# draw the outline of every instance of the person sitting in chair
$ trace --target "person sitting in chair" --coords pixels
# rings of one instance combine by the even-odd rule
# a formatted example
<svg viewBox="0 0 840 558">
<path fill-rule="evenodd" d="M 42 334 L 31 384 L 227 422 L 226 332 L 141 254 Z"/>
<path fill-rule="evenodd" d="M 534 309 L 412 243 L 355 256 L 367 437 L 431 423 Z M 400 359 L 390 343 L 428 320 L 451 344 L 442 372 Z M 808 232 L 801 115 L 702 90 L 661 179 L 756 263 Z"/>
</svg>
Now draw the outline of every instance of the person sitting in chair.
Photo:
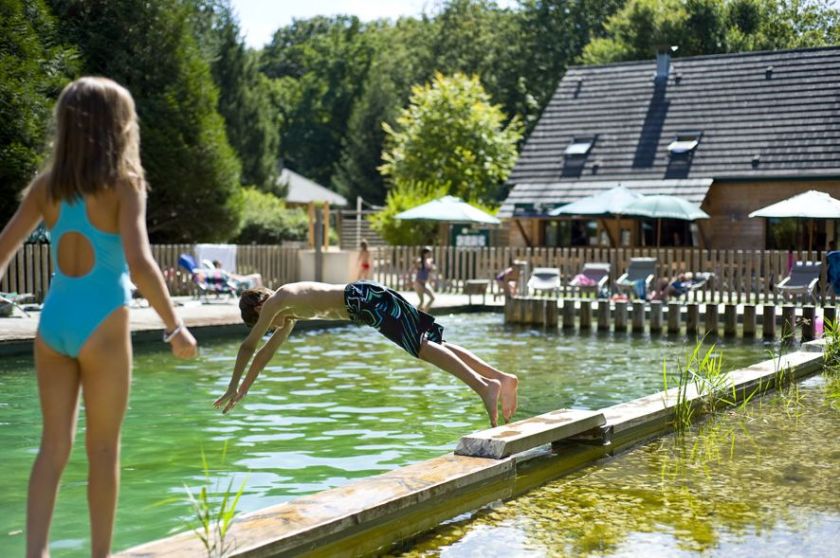
<svg viewBox="0 0 840 558">
<path fill-rule="evenodd" d="M 214 269 L 226 275 L 228 280 L 236 285 L 238 291 L 243 291 L 249 289 L 263 286 L 261 274 L 257 273 L 245 275 L 240 275 L 224 270 L 222 264 L 219 260 L 215 260 L 212 262 Z"/>
</svg>

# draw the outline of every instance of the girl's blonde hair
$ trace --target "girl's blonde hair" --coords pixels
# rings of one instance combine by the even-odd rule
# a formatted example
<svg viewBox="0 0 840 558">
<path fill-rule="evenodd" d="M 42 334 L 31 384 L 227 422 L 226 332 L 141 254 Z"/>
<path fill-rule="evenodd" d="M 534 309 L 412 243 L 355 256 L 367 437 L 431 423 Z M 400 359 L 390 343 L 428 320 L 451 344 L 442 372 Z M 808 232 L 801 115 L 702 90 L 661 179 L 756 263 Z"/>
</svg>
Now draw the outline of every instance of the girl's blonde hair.
<svg viewBox="0 0 840 558">
<path fill-rule="evenodd" d="M 110 79 L 99 77 L 83 77 L 72 82 L 66 86 L 59 97 L 55 111 L 56 130 L 52 156 L 48 172 L 48 191 L 50 198 L 57 200 L 74 200 L 89 194 L 94 194 L 113 187 L 120 181 L 127 181 L 138 189 L 146 189 L 145 178 L 140 158 L 139 130 L 133 98 L 128 90 Z"/>
</svg>

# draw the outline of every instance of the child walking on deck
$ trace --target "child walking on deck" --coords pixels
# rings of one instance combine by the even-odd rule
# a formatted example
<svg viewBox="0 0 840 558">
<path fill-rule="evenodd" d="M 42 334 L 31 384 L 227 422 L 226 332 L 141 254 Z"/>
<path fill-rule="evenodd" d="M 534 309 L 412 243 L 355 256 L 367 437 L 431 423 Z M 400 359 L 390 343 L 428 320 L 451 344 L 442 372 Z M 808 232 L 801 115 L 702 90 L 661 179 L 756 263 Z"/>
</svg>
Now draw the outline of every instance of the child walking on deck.
<svg viewBox="0 0 840 558">
<path fill-rule="evenodd" d="M 91 554 L 95 557 L 109 556 L 119 485 L 120 432 L 128 400 L 132 358 L 128 305 L 131 300 L 129 269 L 133 280 L 165 323 L 164 341 L 171 343 L 175 357 L 186 358 L 196 355 L 196 342 L 175 313 L 161 273 L 151 255 L 145 224 L 146 185 L 140 160 L 138 125 L 131 93 L 113 81 L 103 78 L 82 78 L 69 84 L 62 92 L 55 108 L 56 132 L 50 167 L 31 182 L 17 211 L 0 234 L 0 278 L 13 255 L 42 219 L 52 234 L 52 256 L 55 272 L 43 307 L 33 347 L 43 424 L 41 443 L 30 477 L 26 521 L 27 557 L 48 556 L 48 534 L 61 475 L 68 460 L 75 435 L 80 392 L 84 399 L 86 419 L 86 441 L 89 469 L 87 493 L 91 526 Z"/>
<path fill-rule="evenodd" d="M 503 419 L 508 422 L 516 410 L 518 380 L 515 375 L 503 372 L 489 365 L 467 349 L 443 340 L 443 327 L 430 315 L 417 309 L 396 292 L 375 282 L 359 281 L 344 285 L 337 285 L 315 282 L 286 283 L 275 292 L 265 288 L 248 290 L 241 296 L 239 304 L 243 320 L 252 330 L 240 346 L 232 376 L 226 393 L 215 402 L 216 407 L 222 407 L 226 413 L 241 400 L 276 351 L 288 337 L 297 320 L 318 318 L 347 320 L 371 326 L 415 357 L 432 364 L 452 374 L 464 382 L 482 398 L 492 426 L 496 426 L 498 421 L 498 405 L 501 400 Z M 267 342 L 257 351 L 260 340 L 272 328 L 276 328 Z M 250 361 L 248 372 L 240 386 L 240 379 Z"/>
</svg>

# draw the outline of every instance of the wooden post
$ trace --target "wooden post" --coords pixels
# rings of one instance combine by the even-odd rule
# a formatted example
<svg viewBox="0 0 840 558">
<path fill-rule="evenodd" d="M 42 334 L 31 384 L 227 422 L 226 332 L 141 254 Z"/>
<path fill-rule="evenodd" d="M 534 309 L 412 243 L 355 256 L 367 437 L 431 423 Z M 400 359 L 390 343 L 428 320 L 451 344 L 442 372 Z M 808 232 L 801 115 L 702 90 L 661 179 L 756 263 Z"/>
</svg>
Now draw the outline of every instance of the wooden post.
<svg viewBox="0 0 840 558">
<path fill-rule="evenodd" d="M 579 301 L 580 307 L 580 328 L 581 332 L 590 332 L 592 320 L 591 322 L 592 309 L 591 302 L 587 299 L 582 299 Z"/>
<path fill-rule="evenodd" d="M 531 311 L 533 318 L 533 324 L 545 326 L 545 315 L 546 299 L 536 298 L 530 299 Z"/>
<path fill-rule="evenodd" d="M 793 341 L 795 334 L 795 316 L 796 306 L 787 304 L 783 306 L 782 313 L 782 326 L 781 337 L 782 341 L 786 342 Z"/>
<path fill-rule="evenodd" d="M 615 301 L 615 308 L 614 323 L 615 331 L 626 331 L 627 325 L 627 301 Z"/>
<path fill-rule="evenodd" d="M 667 330 L 669 334 L 678 334 L 680 331 L 681 305 L 682 304 L 675 302 L 668 303 Z"/>
<path fill-rule="evenodd" d="M 644 331 L 645 306 L 646 304 L 644 301 L 639 300 L 632 302 L 632 330 L 635 332 L 640 332 Z"/>
<path fill-rule="evenodd" d="M 329 221 L 330 211 L 329 203 L 325 201 L 323 204 L 323 224 L 324 228 L 323 235 L 323 244 L 324 250 L 328 250 L 329 246 L 329 237 L 330 225 Z"/>
<path fill-rule="evenodd" d="M 534 309 L 533 298 L 529 297 L 523 300 L 523 322 L 527 325 L 532 325 L 537 321 L 537 317 L 534 314 Z"/>
<path fill-rule="evenodd" d="M 598 312 L 597 323 L 597 329 L 601 331 L 608 331 L 610 326 L 609 327 L 610 307 L 610 300 L 598 300 L 597 314 Z"/>
<path fill-rule="evenodd" d="M 705 334 L 711 336 L 718 336 L 718 307 L 717 303 L 707 303 L 705 310 Z"/>
<path fill-rule="evenodd" d="M 802 341 L 810 341 L 816 338 L 816 323 L 815 325 L 816 310 L 814 306 L 809 305 L 802 308 Z"/>
<path fill-rule="evenodd" d="M 763 307 L 763 315 L 762 326 L 763 338 L 767 339 L 771 339 L 775 338 L 776 324 L 776 310 L 774 305 L 765 304 Z"/>
<path fill-rule="evenodd" d="M 515 299 L 512 297 L 506 297 L 504 305 L 504 320 L 506 324 L 512 323 L 516 322 L 514 320 L 515 312 L 514 314 Z"/>
<path fill-rule="evenodd" d="M 558 325 L 558 305 L 556 299 L 550 299 L 546 301 L 545 310 L 545 317 L 544 324 L 546 328 L 556 329 Z"/>
<path fill-rule="evenodd" d="M 698 332 L 699 320 L 699 304 L 695 303 L 690 303 L 686 305 L 687 312 L 686 319 L 686 334 L 695 334 Z"/>
<path fill-rule="evenodd" d="M 733 304 L 725 304 L 724 323 L 724 336 L 735 336 L 737 331 L 737 305 Z"/>
<path fill-rule="evenodd" d="M 570 329 L 574 328 L 575 314 L 575 299 L 564 299 L 562 311 L 563 311 L 562 324 L 563 329 Z"/>
<path fill-rule="evenodd" d="M 661 301 L 658 300 L 650 302 L 650 333 L 660 333 L 662 329 L 663 309 L 663 305 Z"/>
<path fill-rule="evenodd" d="M 825 306 L 823 309 L 823 319 L 824 329 L 829 322 L 836 325 L 837 315 L 837 310 L 835 306 Z"/>
<path fill-rule="evenodd" d="M 752 304 L 745 304 L 743 308 L 743 327 L 742 329 L 744 337 L 754 337 L 756 333 L 756 306 Z"/>
<path fill-rule="evenodd" d="M 315 247 L 315 205 L 313 201 L 308 204 L 308 221 L 309 225 L 308 232 L 308 246 L 310 249 Z"/>
</svg>

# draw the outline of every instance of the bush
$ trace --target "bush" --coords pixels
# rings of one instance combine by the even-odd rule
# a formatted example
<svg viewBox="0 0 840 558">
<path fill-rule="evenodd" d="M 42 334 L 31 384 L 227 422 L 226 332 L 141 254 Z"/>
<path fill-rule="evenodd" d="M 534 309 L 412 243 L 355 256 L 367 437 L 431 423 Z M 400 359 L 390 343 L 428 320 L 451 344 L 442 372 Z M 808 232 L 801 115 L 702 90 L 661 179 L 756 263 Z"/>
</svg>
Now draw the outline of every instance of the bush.
<svg viewBox="0 0 840 558">
<path fill-rule="evenodd" d="M 241 244 L 278 244 L 284 240 L 306 240 L 308 232 L 308 217 L 304 210 L 297 208 L 287 208 L 283 200 L 271 194 L 262 192 L 253 187 L 243 188 L 244 206 L 242 215 L 240 232 L 233 242 Z"/>
<path fill-rule="evenodd" d="M 435 199 L 445 196 L 448 190 L 446 186 L 431 189 L 415 184 L 396 184 L 388 191 L 385 208 L 370 217 L 371 225 L 388 243 L 395 245 L 415 245 L 436 244 L 435 239 L 437 234 L 438 226 L 437 222 L 419 221 L 402 221 L 395 218 L 396 214 Z"/>
</svg>

